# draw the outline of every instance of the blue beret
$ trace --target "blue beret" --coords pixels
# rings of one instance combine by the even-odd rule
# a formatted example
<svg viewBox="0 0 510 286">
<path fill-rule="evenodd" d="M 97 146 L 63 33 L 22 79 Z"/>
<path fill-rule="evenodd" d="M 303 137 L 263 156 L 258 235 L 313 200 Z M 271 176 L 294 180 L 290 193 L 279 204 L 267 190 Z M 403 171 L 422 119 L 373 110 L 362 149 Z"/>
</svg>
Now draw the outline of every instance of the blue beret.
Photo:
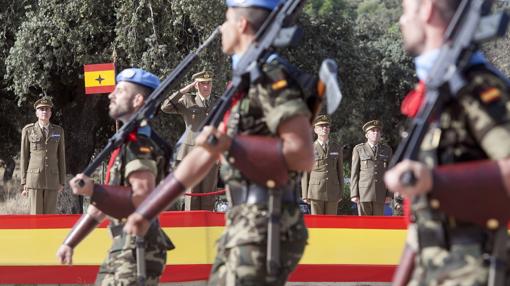
<svg viewBox="0 0 510 286">
<path fill-rule="evenodd" d="M 130 82 L 144 86 L 152 89 L 156 89 L 159 86 L 160 82 L 159 78 L 155 75 L 142 69 L 136 68 L 128 68 L 119 73 L 116 78 L 117 82 L 125 81 Z"/>
<path fill-rule="evenodd" d="M 226 0 L 226 3 L 228 7 L 256 7 L 271 10 L 273 10 L 281 0 Z"/>
</svg>

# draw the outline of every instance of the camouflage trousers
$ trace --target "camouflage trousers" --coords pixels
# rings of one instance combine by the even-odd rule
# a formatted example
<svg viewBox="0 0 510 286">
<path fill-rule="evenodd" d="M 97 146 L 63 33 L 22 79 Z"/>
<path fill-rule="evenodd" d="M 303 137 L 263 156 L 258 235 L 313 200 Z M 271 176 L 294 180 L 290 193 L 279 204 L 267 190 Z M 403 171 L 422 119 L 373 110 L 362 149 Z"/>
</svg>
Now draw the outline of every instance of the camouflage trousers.
<svg viewBox="0 0 510 286">
<path fill-rule="evenodd" d="M 281 269 L 277 277 L 268 277 L 266 270 L 266 259 L 268 214 L 267 207 L 258 205 L 241 205 L 233 207 L 227 214 L 226 230 L 218 241 L 217 256 L 212 267 L 208 285 L 228 285 L 255 285 L 284 285 L 289 274 L 294 270 L 302 256 L 307 242 L 308 233 L 304 223 L 302 214 L 297 206 L 283 204 L 280 223 L 281 230 L 280 241 L 280 259 Z"/>
<path fill-rule="evenodd" d="M 124 233 L 114 238 L 112 246 L 106 259 L 100 267 L 96 280 L 95 285 L 110 286 L 117 286 L 137 285 L 136 250 L 136 237 Z M 160 243 L 146 243 L 145 252 L 146 276 L 146 285 L 158 285 L 159 279 L 164 269 L 166 262 L 167 250 L 163 241 Z"/>
<path fill-rule="evenodd" d="M 449 251 L 439 247 L 425 247 L 416 258 L 415 267 L 409 286 L 445 286 L 449 285 L 462 286 L 483 286 L 487 285 L 488 275 L 488 265 L 484 261 L 482 252 L 479 244 L 468 244 L 464 245 L 453 245 Z"/>
</svg>

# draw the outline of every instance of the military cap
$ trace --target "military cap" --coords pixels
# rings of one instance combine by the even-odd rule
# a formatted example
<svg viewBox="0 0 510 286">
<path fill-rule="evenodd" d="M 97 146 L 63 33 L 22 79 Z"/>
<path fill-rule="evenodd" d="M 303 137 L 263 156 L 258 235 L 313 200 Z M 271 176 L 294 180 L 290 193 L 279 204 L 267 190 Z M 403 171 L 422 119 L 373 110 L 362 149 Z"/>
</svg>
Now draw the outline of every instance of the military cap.
<svg viewBox="0 0 510 286">
<path fill-rule="evenodd" d="M 374 128 L 377 128 L 382 129 L 382 123 L 378 120 L 371 120 L 364 124 L 362 128 L 365 133 L 370 130 Z"/>
<path fill-rule="evenodd" d="M 41 98 L 34 103 L 34 109 L 36 109 L 40 107 L 48 107 L 52 108 L 53 106 L 52 98 L 48 96 L 45 96 Z"/>
<path fill-rule="evenodd" d="M 264 8 L 262 9 L 273 10 L 281 0 L 226 0 L 226 3 L 229 8 L 243 7 L 241 8 L 249 7 Z"/>
<path fill-rule="evenodd" d="M 209 71 L 203 71 L 192 75 L 192 80 L 199 82 L 212 81 L 213 73 Z"/>
<path fill-rule="evenodd" d="M 331 123 L 331 121 L 328 115 L 321 115 L 317 116 L 313 123 L 314 126 L 327 124 L 328 125 L 332 124 Z"/>
<path fill-rule="evenodd" d="M 159 78 L 155 75 L 142 69 L 136 68 L 128 68 L 119 73 L 116 78 L 117 82 L 125 81 L 130 82 L 144 86 L 152 89 L 156 89 L 159 86 L 160 82 Z"/>
</svg>

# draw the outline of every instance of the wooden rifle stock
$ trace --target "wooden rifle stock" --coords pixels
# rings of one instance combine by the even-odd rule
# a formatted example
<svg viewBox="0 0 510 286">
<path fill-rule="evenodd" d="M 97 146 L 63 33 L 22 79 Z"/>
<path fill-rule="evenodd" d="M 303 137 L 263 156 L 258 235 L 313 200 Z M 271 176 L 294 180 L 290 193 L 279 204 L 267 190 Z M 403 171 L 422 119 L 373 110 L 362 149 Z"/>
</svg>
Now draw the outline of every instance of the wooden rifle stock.
<svg viewBox="0 0 510 286">
<path fill-rule="evenodd" d="M 408 284 L 412 275 L 414 269 L 416 252 L 412 247 L 406 244 L 400 259 L 400 262 L 395 272 L 393 277 L 392 286 L 404 286 Z"/>
</svg>

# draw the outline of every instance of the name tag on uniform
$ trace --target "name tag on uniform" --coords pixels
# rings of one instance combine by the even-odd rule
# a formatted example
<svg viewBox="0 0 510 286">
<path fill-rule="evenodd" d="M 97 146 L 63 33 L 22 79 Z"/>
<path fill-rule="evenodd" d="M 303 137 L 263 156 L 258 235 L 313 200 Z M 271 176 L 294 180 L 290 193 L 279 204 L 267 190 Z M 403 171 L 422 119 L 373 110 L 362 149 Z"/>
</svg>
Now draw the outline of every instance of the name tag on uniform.
<svg viewBox="0 0 510 286">
<path fill-rule="evenodd" d="M 53 134 L 49 137 L 54 138 L 52 137 L 58 138 L 62 135 L 59 134 Z"/>
</svg>

